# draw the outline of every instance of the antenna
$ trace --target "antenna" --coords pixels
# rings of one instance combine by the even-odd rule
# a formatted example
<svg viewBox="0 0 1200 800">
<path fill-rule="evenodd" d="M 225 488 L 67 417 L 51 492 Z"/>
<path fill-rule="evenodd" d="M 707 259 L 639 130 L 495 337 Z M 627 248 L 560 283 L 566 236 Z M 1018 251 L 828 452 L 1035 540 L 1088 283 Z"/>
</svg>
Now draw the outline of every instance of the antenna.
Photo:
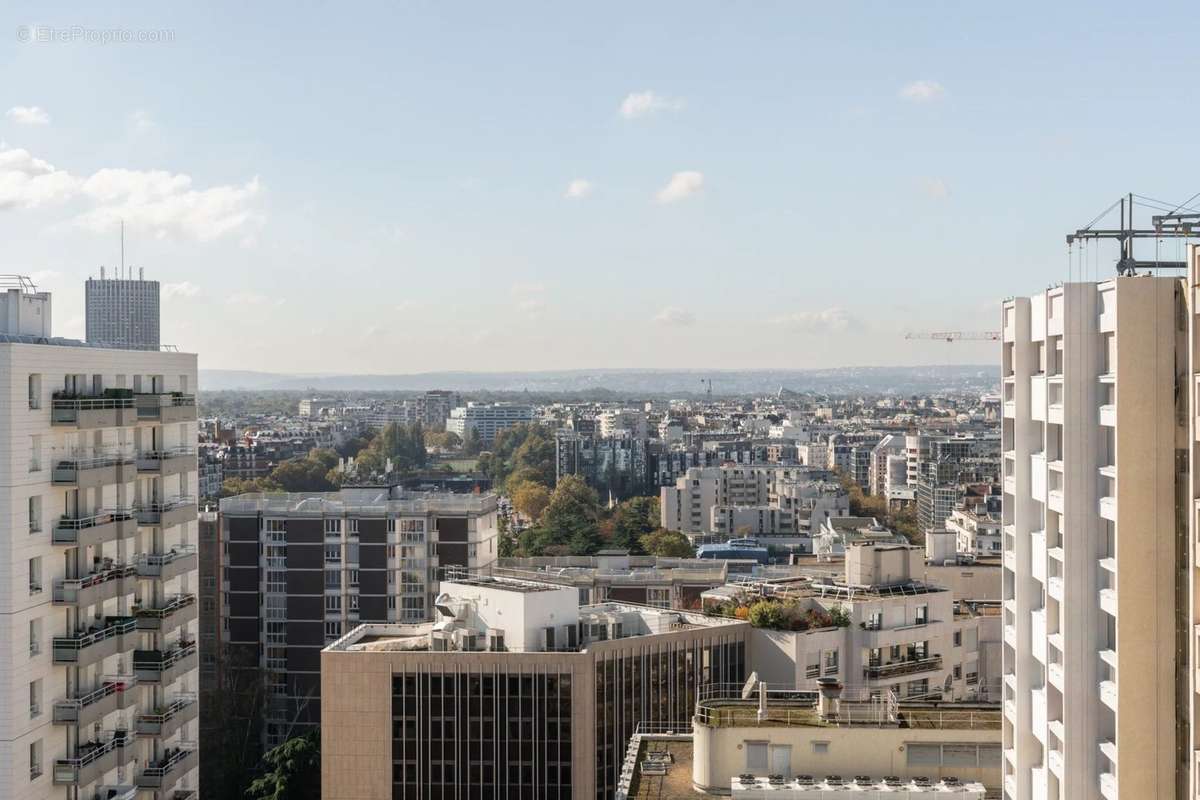
<svg viewBox="0 0 1200 800">
<path fill-rule="evenodd" d="M 120 224 L 120 239 L 121 261 L 121 276 L 125 278 L 125 242 L 124 221 L 122 217 Z"/>
</svg>

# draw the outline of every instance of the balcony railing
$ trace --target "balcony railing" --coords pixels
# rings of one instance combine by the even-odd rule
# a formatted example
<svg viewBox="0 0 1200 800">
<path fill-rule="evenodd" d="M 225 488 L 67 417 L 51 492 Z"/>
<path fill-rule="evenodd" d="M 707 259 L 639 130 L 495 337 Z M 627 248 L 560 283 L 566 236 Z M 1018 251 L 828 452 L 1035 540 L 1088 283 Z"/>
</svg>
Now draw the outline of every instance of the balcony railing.
<svg viewBox="0 0 1200 800">
<path fill-rule="evenodd" d="M 139 714 L 135 721 L 135 730 L 140 735 L 161 736 L 168 723 L 182 715 L 186 710 L 195 708 L 197 696 L 191 693 L 180 693 L 164 708 L 156 714 Z"/>
<path fill-rule="evenodd" d="M 73 636 L 54 637 L 52 641 L 53 658 L 56 663 L 74 663 L 79 661 L 79 656 L 90 648 L 104 642 L 136 630 L 136 620 L 132 617 L 106 617 L 104 627 L 89 631 L 81 632 Z"/>
<path fill-rule="evenodd" d="M 106 699 L 123 693 L 137 684 L 136 676 L 106 676 L 103 683 L 99 688 L 73 698 L 68 698 L 54 702 L 53 710 L 53 722 L 79 722 L 84 712 L 100 703 Z"/>
<path fill-rule="evenodd" d="M 153 501 L 136 506 L 134 510 L 140 525 L 151 525 L 176 524 L 172 520 L 179 517 L 190 516 L 185 513 L 173 513 L 194 511 L 196 504 L 195 497 L 188 495 L 181 495 L 167 500 Z"/>
<path fill-rule="evenodd" d="M 135 401 L 138 419 L 159 419 L 165 422 L 176 421 L 187 418 L 189 412 L 192 419 L 194 419 L 196 403 L 196 396 L 180 393 L 152 393 L 135 395 Z M 183 413 L 171 413 L 177 409 Z"/>
<path fill-rule="evenodd" d="M 137 628 L 143 630 L 159 630 L 165 622 L 181 611 L 195 605 L 196 601 L 196 595 L 180 593 L 166 598 L 167 602 L 162 607 L 142 607 L 134 609 L 134 615 L 137 621 Z"/>
<path fill-rule="evenodd" d="M 120 452 L 102 452 L 83 455 L 74 455 L 63 457 L 55 457 L 52 461 L 52 482 L 56 484 L 76 484 L 86 473 L 133 464 L 134 459 L 132 453 Z"/>
<path fill-rule="evenodd" d="M 174 666 L 196 654 L 197 647 L 195 642 L 187 642 L 167 651 L 160 651 L 152 650 L 135 652 L 133 667 L 140 680 L 155 682 L 161 681 L 163 674 L 167 672 Z"/>
<path fill-rule="evenodd" d="M 83 396 L 77 397 L 55 396 L 51 402 L 51 424 L 75 424 L 83 422 L 90 416 L 102 419 L 106 416 L 104 412 L 119 412 L 124 409 L 134 409 L 134 398 L 132 394 L 123 397 L 111 396 Z"/>
<path fill-rule="evenodd" d="M 110 510 L 102 510 L 86 516 L 76 516 L 64 515 L 55 523 L 52 535 L 52 543 L 69 545 L 92 544 L 96 543 L 88 540 L 88 532 L 108 525 L 129 521 L 134 518 L 131 510 L 125 509 L 114 509 Z"/>
<path fill-rule="evenodd" d="M 884 679 L 930 671 L 940 670 L 942 666 L 942 656 L 933 656 L 927 658 L 909 659 L 887 663 L 869 664 L 864 668 L 864 677 L 871 679 Z"/>
<path fill-rule="evenodd" d="M 171 773 L 195 762 L 197 747 L 194 742 L 180 742 L 178 747 L 168 748 L 161 759 L 149 763 L 137 777 L 137 784 L 144 788 L 161 788 L 168 783 Z"/>
<path fill-rule="evenodd" d="M 196 549 L 194 545 L 180 545 L 163 554 L 142 554 L 137 557 L 137 570 L 140 577 L 153 577 L 166 579 L 173 576 L 173 567 L 184 567 L 184 559 L 194 559 L 196 555 Z"/>
<path fill-rule="evenodd" d="M 105 740 L 84 742 L 76 746 L 76 757 L 55 760 L 53 780 L 55 784 L 73 784 L 84 785 L 100 777 L 110 769 L 116 766 L 115 751 L 128 745 L 131 741 L 127 731 L 112 731 Z"/>
<path fill-rule="evenodd" d="M 72 604 L 80 602 L 80 598 L 98 597 L 103 593 L 98 587 L 130 577 L 136 576 L 137 572 L 135 565 L 109 565 L 98 572 L 92 573 L 80 578 L 60 580 L 54 583 L 53 602 L 61 604 Z"/>
<path fill-rule="evenodd" d="M 161 471 L 169 462 L 190 457 L 194 461 L 197 454 L 196 448 L 187 446 L 178 446 L 172 448 L 144 451 L 137 454 L 137 470 L 144 472 L 154 472 Z"/>
</svg>

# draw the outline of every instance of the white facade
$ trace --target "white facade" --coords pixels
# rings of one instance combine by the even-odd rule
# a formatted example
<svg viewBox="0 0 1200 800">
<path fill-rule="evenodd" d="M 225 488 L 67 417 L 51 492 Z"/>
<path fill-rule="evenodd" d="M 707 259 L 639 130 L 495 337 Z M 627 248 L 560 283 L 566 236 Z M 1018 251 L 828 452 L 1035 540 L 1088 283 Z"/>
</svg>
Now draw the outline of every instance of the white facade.
<svg viewBox="0 0 1200 800">
<path fill-rule="evenodd" d="M 498 403 L 493 405 L 471 404 L 453 409 L 446 421 L 446 430 L 456 434 L 465 441 L 471 431 L 476 431 L 485 446 L 490 446 L 499 432 L 520 423 L 527 423 L 533 421 L 533 409 L 529 406 Z"/>
<path fill-rule="evenodd" d="M 1001 524 L 999 519 L 991 516 L 978 514 L 964 509 L 955 509 L 946 520 L 946 530 L 955 535 L 955 549 L 957 553 L 975 558 L 992 557 L 999 557 L 1001 553 Z"/>
<path fill-rule="evenodd" d="M 28 343 L 13 338 L 0 343 L 0 505 L 6 534 L 0 546 L 0 703 L 0 797 L 37 800 L 41 798 L 133 796 L 148 800 L 198 788 L 198 680 L 195 625 L 197 580 L 196 461 L 196 355 Z"/>
<path fill-rule="evenodd" d="M 1178 361 L 1183 362 L 1183 285 L 1177 279 L 1135 276 L 1094 283 L 1072 283 L 1003 304 L 1003 419 L 1004 791 L 1007 798 L 1176 797 L 1177 636 L 1176 607 L 1176 454 L 1187 415 L 1176 405 Z"/>
</svg>

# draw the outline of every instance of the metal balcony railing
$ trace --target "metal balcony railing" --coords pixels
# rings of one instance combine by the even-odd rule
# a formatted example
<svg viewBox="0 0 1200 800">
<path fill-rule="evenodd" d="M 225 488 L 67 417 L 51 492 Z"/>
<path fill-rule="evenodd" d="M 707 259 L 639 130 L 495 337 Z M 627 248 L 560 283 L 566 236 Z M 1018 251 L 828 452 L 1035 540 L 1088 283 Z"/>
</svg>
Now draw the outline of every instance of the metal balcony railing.
<svg viewBox="0 0 1200 800">
<path fill-rule="evenodd" d="M 871 679 L 883 679 L 929 671 L 935 671 L 942 668 L 942 659 L 940 655 L 925 658 L 909 659 L 887 663 L 869 664 L 864 668 L 864 677 Z"/>
<path fill-rule="evenodd" d="M 140 659 L 134 659 L 133 666 L 135 670 L 160 671 L 167 669 L 187 657 L 197 652 L 196 642 L 181 643 L 178 647 L 168 651 L 148 651 L 154 653 L 158 653 L 158 657 L 150 657 L 144 656 Z"/>
<path fill-rule="evenodd" d="M 178 545 L 168 552 L 161 554 L 138 554 L 136 563 L 139 575 L 154 577 L 162 574 L 163 568 L 181 559 L 196 555 L 197 551 L 195 545 Z"/>
<path fill-rule="evenodd" d="M 77 599 L 81 591 L 113 581 L 136 575 L 136 566 L 116 564 L 106 567 L 99 572 L 91 573 L 78 579 L 65 579 L 54 583 L 53 600 L 56 603 L 71 603 Z"/>
<path fill-rule="evenodd" d="M 139 618 L 164 619 L 182 609 L 195 604 L 197 597 L 193 594 L 180 593 L 170 597 L 165 605 L 161 607 L 143 607 L 134 609 L 134 616 Z"/>
<path fill-rule="evenodd" d="M 104 682 L 99 688 L 73 698 L 66 698 L 55 702 L 53 706 L 53 716 L 55 721 L 72 721 L 78 719 L 79 712 L 114 694 L 125 691 L 133 687 L 137 682 L 136 676 L 105 676 Z"/>
<path fill-rule="evenodd" d="M 132 632 L 136 629 L 136 620 L 132 617 L 107 617 L 105 626 L 96 630 L 80 632 L 72 636 L 54 637 L 52 641 L 52 647 L 55 652 L 55 660 L 62 660 L 73 661 L 78 659 L 69 657 L 71 652 L 77 653 L 91 646 L 115 637 Z"/>
<path fill-rule="evenodd" d="M 169 704 L 158 713 L 150 714 L 139 714 L 136 719 L 136 730 L 140 733 L 155 735 L 162 730 L 162 726 L 178 715 L 184 710 L 196 704 L 197 696 L 193 693 L 179 693 Z"/>
</svg>

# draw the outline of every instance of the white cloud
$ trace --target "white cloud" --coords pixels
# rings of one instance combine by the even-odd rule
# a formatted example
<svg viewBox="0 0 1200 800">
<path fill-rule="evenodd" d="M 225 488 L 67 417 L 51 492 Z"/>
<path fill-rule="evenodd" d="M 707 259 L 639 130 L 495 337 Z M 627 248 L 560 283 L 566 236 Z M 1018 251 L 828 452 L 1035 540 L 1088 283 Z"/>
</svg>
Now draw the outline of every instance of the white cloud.
<svg viewBox="0 0 1200 800">
<path fill-rule="evenodd" d="M 704 181 L 704 175 L 697 171 L 682 171 L 673 174 L 668 183 L 658 192 L 656 196 L 659 203 L 667 204 L 676 202 L 694 194 L 702 188 Z"/>
<path fill-rule="evenodd" d="M 675 326 L 687 326 L 695 323 L 695 316 L 691 311 L 675 306 L 667 306 L 662 309 L 653 317 L 653 321 L 660 324 Z"/>
<path fill-rule="evenodd" d="M 194 297 L 200 293 L 200 287 L 188 281 L 183 281 L 176 283 L 168 283 L 163 285 L 163 294 L 166 299 L 170 299 L 176 297 Z"/>
<path fill-rule="evenodd" d="M 569 183 L 563 197 L 570 199 L 581 199 L 590 195 L 593 190 L 593 185 L 590 181 L 581 178 L 573 180 Z"/>
<path fill-rule="evenodd" d="M 194 189 L 191 176 L 158 170 L 147 171 L 112 168 L 101 169 L 87 178 L 81 178 L 34 157 L 24 149 L 0 149 L 0 210 L 15 208 L 32 208 L 73 199 L 82 199 L 93 207 L 74 218 L 75 224 L 95 232 L 106 232 L 117 228 L 123 219 L 128 227 L 147 231 L 156 236 L 208 241 L 240 229 L 252 227 L 262 221 L 254 208 L 254 201 L 261 188 L 257 177 L 242 185 L 220 185 L 205 189 Z"/>
<path fill-rule="evenodd" d="M 46 125 L 50 123 L 50 116 L 45 110 L 37 106 L 16 106 L 9 109 L 6 115 L 7 118 L 18 124 L 27 125 Z"/>
<path fill-rule="evenodd" d="M 939 178 L 930 177 L 926 177 L 919 180 L 919 187 L 921 191 L 929 197 L 935 199 L 946 199 L 949 195 L 949 189 L 945 181 Z"/>
<path fill-rule="evenodd" d="M 79 189 L 79 180 L 64 170 L 59 170 L 49 163 L 34 157 L 24 149 L 0 149 L 0 210 L 15 208 L 36 208 L 43 205 L 65 201 L 77 193 Z"/>
<path fill-rule="evenodd" d="M 619 113 L 627 119 L 632 119 L 661 111 L 678 111 L 683 109 L 684 103 L 683 98 L 669 98 L 658 95 L 651 90 L 632 93 L 626 96 L 620 107 Z"/>
<path fill-rule="evenodd" d="M 923 103 L 931 102 L 941 99 L 946 93 L 944 88 L 939 82 L 928 80 L 919 80 L 910 83 L 901 88 L 899 95 L 902 99 Z"/>
<path fill-rule="evenodd" d="M 840 307 L 831 307 L 823 310 L 797 312 L 777 317 L 771 320 L 772 324 L 789 329 L 810 332 L 839 332 L 847 330 L 855 321 L 851 315 L 844 309 Z"/>
</svg>

